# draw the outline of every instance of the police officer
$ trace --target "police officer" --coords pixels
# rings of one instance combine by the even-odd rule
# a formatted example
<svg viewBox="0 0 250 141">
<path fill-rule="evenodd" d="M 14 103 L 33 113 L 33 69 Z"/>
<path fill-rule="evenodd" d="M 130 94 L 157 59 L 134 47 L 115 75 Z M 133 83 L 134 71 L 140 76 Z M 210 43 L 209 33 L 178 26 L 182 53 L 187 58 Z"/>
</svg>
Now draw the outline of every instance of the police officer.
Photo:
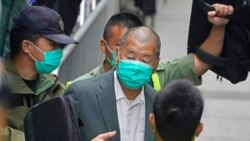
<svg viewBox="0 0 250 141">
<path fill-rule="evenodd" d="M 10 81 L 13 94 L 10 98 L 10 111 L 8 117 L 10 126 L 16 129 L 23 130 L 25 115 L 29 109 L 31 107 L 37 103 L 41 102 L 64 93 L 64 86 L 59 82 L 57 77 L 50 73 L 57 68 L 60 63 L 62 56 L 62 51 L 60 47 L 61 44 L 67 44 L 76 43 L 76 41 L 70 37 L 64 34 L 63 23 L 59 14 L 53 10 L 43 6 L 29 6 L 22 11 L 19 17 L 14 20 L 14 24 L 10 34 L 10 55 L 6 59 L 5 63 L 6 67 L 7 75 Z"/>
</svg>

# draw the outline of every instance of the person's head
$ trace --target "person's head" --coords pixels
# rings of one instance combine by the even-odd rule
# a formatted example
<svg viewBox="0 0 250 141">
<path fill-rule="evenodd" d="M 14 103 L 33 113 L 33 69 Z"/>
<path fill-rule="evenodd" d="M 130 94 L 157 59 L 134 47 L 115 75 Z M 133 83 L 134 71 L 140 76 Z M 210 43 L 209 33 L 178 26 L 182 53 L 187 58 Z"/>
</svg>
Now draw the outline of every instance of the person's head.
<svg viewBox="0 0 250 141">
<path fill-rule="evenodd" d="M 190 141 L 194 140 L 195 136 L 198 136 L 201 132 L 203 128 L 203 124 L 200 122 L 203 110 L 203 99 L 200 92 L 190 81 L 186 80 L 177 80 L 172 82 L 165 87 L 156 97 L 154 103 L 153 110 L 153 114 L 151 113 L 149 117 L 149 121 L 152 128 L 155 132 L 156 136 L 159 141 Z"/>
<path fill-rule="evenodd" d="M 134 14 L 128 13 L 120 13 L 113 15 L 108 21 L 104 29 L 103 36 L 103 37 L 100 41 L 100 48 L 103 53 L 104 55 L 105 53 L 105 59 L 108 59 L 106 60 L 113 63 L 109 63 L 107 64 L 111 66 L 108 68 L 111 68 L 115 66 L 115 51 L 122 37 L 127 31 L 129 29 L 135 27 L 142 26 L 143 24 L 141 20 L 136 16 Z M 112 54 L 114 54 L 114 57 L 112 57 Z"/>
<path fill-rule="evenodd" d="M 117 60 L 118 65 L 117 70 L 117 74 L 119 79 L 124 86 L 131 89 L 139 89 L 143 86 L 150 81 L 151 75 L 156 69 L 158 65 L 160 53 L 160 49 L 161 45 L 160 38 L 156 32 L 152 29 L 148 27 L 140 26 L 142 27 L 136 27 L 131 29 L 127 31 L 120 42 L 118 51 Z"/>
<path fill-rule="evenodd" d="M 10 35 L 10 54 L 12 58 L 18 55 L 29 58 L 28 60 L 32 61 L 38 73 L 49 73 L 55 69 L 59 65 L 62 55 L 61 49 L 58 45 L 65 44 L 78 43 L 74 39 L 64 34 L 63 22 L 59 14 L 55 11 L 51 9 L 44 6 L 27 6 L 21 13 L 18 17 L 14 19 L 14 24 L 11 30 Z"/>
</svg>

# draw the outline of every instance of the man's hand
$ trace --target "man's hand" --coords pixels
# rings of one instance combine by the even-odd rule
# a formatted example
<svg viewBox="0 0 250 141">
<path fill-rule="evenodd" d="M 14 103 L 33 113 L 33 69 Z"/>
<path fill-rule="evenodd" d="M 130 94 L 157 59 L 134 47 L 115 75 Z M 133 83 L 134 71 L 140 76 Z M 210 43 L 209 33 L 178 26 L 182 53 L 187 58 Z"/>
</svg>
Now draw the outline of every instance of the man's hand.
<svg viewBox="0 0 250 141">
<path fill-rule="evenodd" d="M 213 4 L 212 6 L 214 7 L 215 11 L 209 11 L 208 14 L 208 21 L 214 25 L 215 26 L 225 26 L 229 21 L 229 20 L 225 18 L 226 16 L 230 15 L 234 12 L 234 8 L 230 5 L 218 4 Z"/>
<path fill-rule="evenodd" d="M 115 136 L 116 132 L 117 131 L 111 131 L 113 132 L 108 132 L 101 134 L 98 135 L 98 136 L 91 140 L 92 141 L 105 141 Z"/>
</svg>

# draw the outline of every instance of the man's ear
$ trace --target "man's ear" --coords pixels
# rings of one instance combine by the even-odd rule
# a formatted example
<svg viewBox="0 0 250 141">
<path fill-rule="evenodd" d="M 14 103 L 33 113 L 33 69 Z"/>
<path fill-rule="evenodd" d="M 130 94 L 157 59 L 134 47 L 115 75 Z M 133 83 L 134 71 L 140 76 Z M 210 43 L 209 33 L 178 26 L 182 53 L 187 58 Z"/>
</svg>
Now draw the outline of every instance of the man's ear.
<svg viewBox="0 0 250 141">
<path fill-rule="evenodd" d="M 198 137 L 203 130 L 203 124 L 204 123 L 200 122 L 197 127 L 195 131 L 195 136 Z"/>
<path fill-rule="evenodd" d="M 155 118 L 153 113 L 150 113 L 149 116 L 149 123 L 152 130 L 155 131 L 156 128 L 155 123 Z"/>
<path fill-rule="evenodd" d="M 23 40 L 21 44 L 21 51 L 28 54 L 32 51 L 31 50 L 30 45 L 28 40 Z"/>
<path fill-rule="evenodd" d="M 106 44 L 104 39 L 102 39 L 104 38 L 100 39 L 99 44 L 100 49 L 103 54 L 106 54 Z"/>
</svg>

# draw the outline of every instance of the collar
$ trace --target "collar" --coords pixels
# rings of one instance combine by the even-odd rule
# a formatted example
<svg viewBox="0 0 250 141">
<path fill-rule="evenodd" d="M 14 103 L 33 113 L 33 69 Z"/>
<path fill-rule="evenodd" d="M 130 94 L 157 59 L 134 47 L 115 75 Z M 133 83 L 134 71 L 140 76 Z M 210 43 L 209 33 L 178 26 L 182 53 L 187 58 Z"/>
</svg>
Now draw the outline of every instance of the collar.
<svg viewBox="0 0 250 141">
<path fill-rule="evenodd" d="M 99 71 L 99 74 L 103 74 L 104 73 L 104 69 L 103 65 L 101 65 L 98 71 Z"/>
<path fill-rule="evenodd" d="M 101 65 L 97 67 L 92 70 L 91 69 L 90 75 L 93 76 L 97 76 L 104 73 L 104 70 L 103 65 Z"/>
<path fill-rule="evenodd" d="M 11 88 L 13 92 L 13 93 L 20 94 L 30 94 L 39 95 L 51 87 L 55 82 L 55 80 L 58 79 L 50 74 L 40 74 L 38 75 L 37 84 L 37 88 L 36 92 L 32 91 L 26 84 L 22 79 L 13 63 L 12 62 L 9 56 L 5 60 L 6 71 L 7 73 L 8 79 L 9 79 L 11 84 Z"/>
<path fill-rule="evenodd" d="M 164 62 L 160 60 L 159 62 L 156 70 L 159 71 L 161 71 L 165 69 L 165 63 Z"/>
</svg>

